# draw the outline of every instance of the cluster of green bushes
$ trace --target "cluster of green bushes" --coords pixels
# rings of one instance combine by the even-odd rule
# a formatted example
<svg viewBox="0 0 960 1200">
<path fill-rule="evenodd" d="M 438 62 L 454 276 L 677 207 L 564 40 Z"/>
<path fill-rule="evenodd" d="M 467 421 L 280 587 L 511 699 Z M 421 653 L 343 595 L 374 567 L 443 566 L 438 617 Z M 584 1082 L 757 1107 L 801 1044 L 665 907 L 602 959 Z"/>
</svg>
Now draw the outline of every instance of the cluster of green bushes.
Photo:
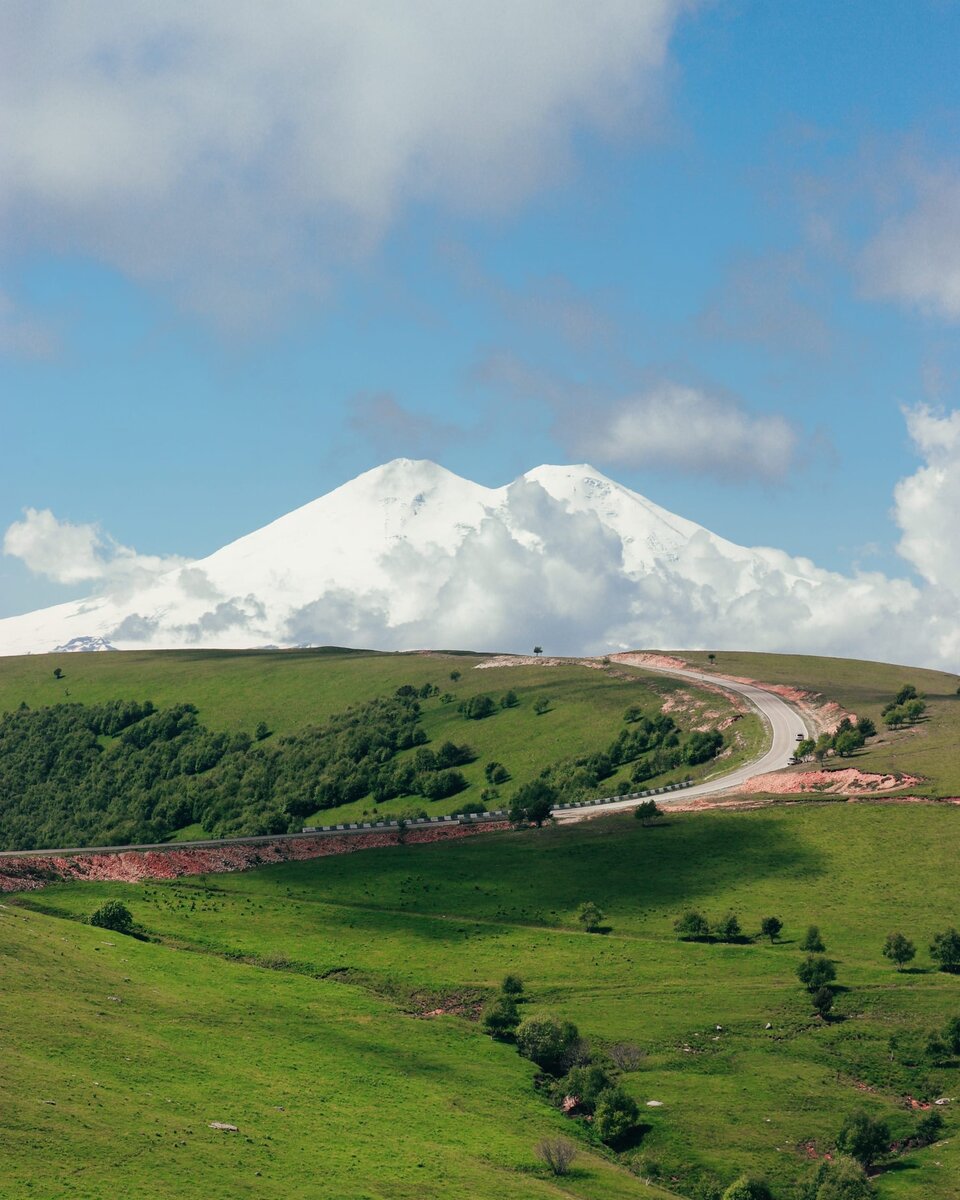
<svg viewBox="0 0 960 1200">
<path fill-rule="evenodd" d="M 817 739 L 804 739 L 797 744 L 795 753 L 797 758 L 802 760 L 814 757 L 821 763 L 830 753 L 846 758 L 864 746 L 867 739 L 876 735 L 876 726 L 872 719 L 866 716 L 858 716 L 855 724 L 847 717 L 843 718 L 833 733 L 821 733 Z"/>
<path fill-rule="evenodd" d="M 182 703 L 159 711 L 152 702 L 112 701 L 99 705 L 63 704 L 37 710 L 21 709 L 0 716 L 0 845 L 13 850 L 68 844 L 118 843 L 163 840 L 194 821 L 216 836 L 282 833 L 299 829 L 304 816 L 372 794 L 376 801 L 407 795 L 438 799 L 457 794 L 468 785 L 458 767 L 476 758 L 472 747 L 446 742 L 435 750 L 425 748 L 426 734 L 420 726 L 420 699 L 437 691 L 431 684 L 418 689 L 405 685 L 393 697 L 377 698 L 334 715 L 325 724 L 274 740 L 266 732 L 256 743 L 247 733 L 215 733 L 199 723 L 196 706 Z M 416 753 L 397 760 L 401 751 L 416 749 Z"/>
<path fill-rule="evenodd" d="M 542 1073 L 536 1084 L 549 1101 L 570 1116 L 588 1118 L 593 1135 L 606 1144 L 615 1147 L 626 1139 L 639 1124 L 640 1113 L 636 1102 L 616 1082 L 616 1068 L 613 1061 L 597 1061 L 575 1025 L 546 1014 L 535 1014 L 522 1019 L 519 1006 L 525 1001 L 522 981 L 513 974 L 504 979 L 499 995 L 488 1003 L 481 1015 L 483 1029 L 498 1040 L 514 1042 L 520 1054 L 536 1064 Z M 634 1056 L 621 1056 L 621 1061 L 635 1066 L 641 1057 L 638 1050 Z"/>
<path fill-rule="evenodd" d="M 913 685 L 905 684 L 899 690 L 893 700 L 885 705 L 881 712 L 885 724 L 891 728 L 896 728 L 906 724 L 913 724 L 926 712 L 926 702 Z"/>
</svg>

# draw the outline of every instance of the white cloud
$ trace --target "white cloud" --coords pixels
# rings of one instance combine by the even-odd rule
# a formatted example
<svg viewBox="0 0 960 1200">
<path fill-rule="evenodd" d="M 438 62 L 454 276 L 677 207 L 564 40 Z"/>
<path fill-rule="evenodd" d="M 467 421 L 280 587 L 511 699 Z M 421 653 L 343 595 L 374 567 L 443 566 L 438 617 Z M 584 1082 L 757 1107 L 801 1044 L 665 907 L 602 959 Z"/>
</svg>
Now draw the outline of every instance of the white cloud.
<svg viewBox="0 0 960 1200">
<path fill-rule="evenodd" d="M 887 219 L 863 250 L 860 264 L 865 290 L 873 297 L 898 301 L 932 315 L 953 322 L 960 320 L 960 175 L 952 171 L 924 172 L 912 170 L 914 199 L 912 208 Z"/>
<path fill-rule="evenodd" d="M 954 593 L 960 605 L 960 409 L 946 415 L 936 413 L 927 406 L 923 405 L 905 412 L 909 433 L 925 464 L 896 486 L 894 515 L 902 534 L 898 549 L 928 583 Z"/>
<path fill-rule="evenodd" d="M 183 558 L 141 555 L 131 548 L 119 544 L 93 524 L 79 524 L 58 520 L 50 510 L 27 508 L 21 521 L 12 523 L 5 532 L 3 543 L 4 553 L 20 559 L 30 571 L 62 584 L 94 582 L 112 593 L 141 586 L 157 576 L 187 563 Z"/>
<path fill-rule="evenodd" d="M 0 210 L 11 249 L 42 239 L 44 246 L 92 254 L 136 277 L 170 285 L 187 304 L 222 316 L 247 317 L 277 296 L 322 289 L 332 260 L 370 245 L 409 202 L 437 202 L 475 213 L 513 205 L 568 168 L 581 129 L 639 128 L 655 109 L 657 86 L 673 24 L 687 0 L 485 0 L 412 0 L 400 6 L 387 0 L 280 0 L 268 6 L 249 0 L 86 2 L 7 0 L 0 15 Z"/>
<path fill-rule="evenodd" d="M 909 432 L 922 462 L 896 486 L 893 515 L 901 532 L 900 552 L 919 578 L 893 578 L 876 571 L 831 572 L 774 548 L 741 548 L 655 507 L 586 468 L 562 468 L 535 474 L 558 494 L 530 478 L 488 493 L 460 480 L 436 490 L 437 468 L 409 462 L 381 475 L 382 485 L 361 485 L 349 505 L 351 541 L 362 548 L 359 570 L 335 560 L 330 573 L 312 574 L 331 555 L 330 522 L 321 509 L 299 542 L 286 543 L 282 567 L 243 552 L 239 574 L 235 552 L 171 574 L 138 590 L 86 601 L 67 613 L 60 608 L 0 621 L 0 652 L 25 652 L 67 642 L 73 636 L 105 636 L 122 647 L 187 645 L 244 646 L 298 643 L 364 645 L 384 649 L 431 647 L 524 650 L 539 642 L 550 652 L 574 654 L 646 646 L 767 650 L 859 657 L 956 670 L 960 659 L 960 489 L 960 410 L 942 414 L 921 406 L 905 413 Z M 73 526 L 32 510 L 7 532 L 6 547 L 35 569 L 67 582 L 95 578 L 108 591 L 117 575 L 145 565 L 139 555 L 112 544 L 90 525 Z"/>
<path fill-rule="evenodd" d="M 792 425 L 779 414 L 752 414 L 731 399 L 667 381 L 604 412 L 588 411 L 579 443 L 587 457 L 609 463 L 637 466 L 660 466 L 730 479 L 747 478 L 773 480 L 781 478 L 791 465 L 797 446 L 797 435 Z"/>
</svg>

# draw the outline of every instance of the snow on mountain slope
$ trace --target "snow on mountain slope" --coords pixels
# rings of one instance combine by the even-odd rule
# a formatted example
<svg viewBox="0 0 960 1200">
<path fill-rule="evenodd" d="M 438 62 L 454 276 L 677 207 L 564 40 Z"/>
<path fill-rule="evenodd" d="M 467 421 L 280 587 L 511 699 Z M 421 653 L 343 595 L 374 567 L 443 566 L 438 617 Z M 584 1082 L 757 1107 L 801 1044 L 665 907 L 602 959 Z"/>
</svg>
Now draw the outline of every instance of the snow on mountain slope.
<svg viewBox="0 0 960 1200">
<path fill-rule="evenodd" d="M 342 644 L 401 649 L 436 646 L 526 650 L 536 641 L 555 653 L 586 653 L 639 645 L 742 646 L 855 654 L 875 647 L 917 603 L 917 589 L 910 583 L 863 575 L 848 579 L 776 550 L 742 548 L 624 488 L 588 466 L 540 466 L 504 488 L 487 489 L 429 462 L 399 459 L 375 469 L 199 561 L 164 574 L 148 585 L 0 620 L 0 654 L 40 653 L 68 645 L 148 648 Z"/>
</svg>

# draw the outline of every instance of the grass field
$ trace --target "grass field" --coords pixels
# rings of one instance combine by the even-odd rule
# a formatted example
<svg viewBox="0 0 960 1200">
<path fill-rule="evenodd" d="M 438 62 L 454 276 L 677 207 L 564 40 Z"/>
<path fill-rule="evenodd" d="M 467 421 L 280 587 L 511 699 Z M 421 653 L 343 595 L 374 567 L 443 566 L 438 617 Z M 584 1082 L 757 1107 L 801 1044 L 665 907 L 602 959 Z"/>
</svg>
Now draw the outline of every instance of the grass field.
<svg viewBox="0 0 960 1200">
<path fill-rule="evenodd" d="M 572 1018 L 595 1044 L 633 1039 L 648 1052 L 640 1070 L 623 1078 L 640 1105 L 657 1098 L 636 1154 L 667 1188 L 690 1195 L 699 1179 L 727 1182 L 743 1168 L 762 1170 L 784 1200 L 807 1167 L 807 1143 L 826 1151 L 845 1112 L 860 1104 L 889 1118 L 895 1137 L 907 1136 L 914 1123 L 906 1095 L 960 1096 L 959 1068 L 909 1067 L 903 1060 L 929 1029 L 960 1013 L 960 978 L 931 970 L 926 948 L 934 931 L 958 923 L 956 870 L 960 809 L 939 806 L 810 805 L 750 812 L 679 815 L 649 830 L 628 817 L 609 817 L 578 826 L 397 849 L 168 884 L 55 886 L 28 898 L 36 908 L 81 917 L 106 897 L 121 897 L 163 947 L 132 942 L 43 915 L 5 910 L 4 1026 L 13 1050 L 4 1079 L 3 1123 L 15 1112 L 17 1178 L 44 1171 L 53 1144 L 89 1174 L 99 1139 L 138 1144 L 137 1170 L 158 1181 L 189 1157 L 198 1185 L 220 1172 L 242 1183 L 231 1195 L 298 1195 L 279 1186 L 301 1137 L 329 1188 L 302 1195 L 407 1196 L 422 1176 L 421 1195 L 657 1195 L 638 1180 L 597 1164 L 563 1190 L 522 1172 L 534 1140 L 558 1119 L 531 1091 L 530 1072 L 511 1048 L 488 1042 L 464 1019 L 403 1017 L 389 998 L 492 988 L 507 970 L 522 974 L 535 1006 Z M 880 1200 L 954 1200 L 960 1190 L 959 1115 L 949 1109 L 945 1142 L 905 1156 L 877 1181 Z M 769 912 L 786 922 L 781 942 L 725 946 L 677 942 L 671 922 L 688 905 L 717 917 L 732 908 L 751 932 Z M 818 922 L 838 971 L 837 1020 L 820 1023 L 795 978 L 799 938 L 809 922 Z M 898 974 L 878 953 L 889 930 L 901 929 L 919 945 L 916 970 Z M 602 906 L 611 931 L 601 936 L 580 932 L 573 913 L 589 897 Z M 205 1119 L 232 1120 L 255 1131 L 253 1143 L 212 1139 Z M 71 1103 L 36 1107 L 55 1085 Z M 433 1147 L 426 1167 L 413 1166 L 421 1138 Z M 44 1137 L 24 1133 L 40 1111 Z M 344 970 L 349 983 L 311 977 Z M 282 969 L 265 970 L 238 960 L 270 961 Z M 41 1189 L 39 1195 L 94 1195 Z M 892 1033 L 904 1047 L 890 1058 Z"/>
<path fill-rule="evenodd" d="M 919 773 L 928 782 L 916 792 L 934 797 L 960 796 L 960 676 L 931 670 L 853 660 L 805 656 L 726 652 L 717 652 L 712 668 L 705 652 L 681 652 L 681 656 L 697 666 L 736 676 L 746 676 L 762 682 L 784 683 L 820 692 L 858 714 L 870 715 L 874 719 L 881 734 L 849 761 L 865 771 Z M 903 683 L 912 683 L 927 697 L 928 709 L 925 719 L 912 728 L 893 733 L 885 732 L 879 713 Z"/>
<path fill-rule="evenodd" d="M 555 761 L 604 749 L 623 727 L 623 710 L 636 702 L 653 716 L 670 696 L 686 710 L 673 712 L 678 724 L 687 729 L 703 720 L 689 709 L 712 714 L 707 723 L 722 720 L 735 710 L 724 698 L 665 677 L 633 669 L 598 670 L 576 665 L 474 669 L 482 656 L 451 654 L 377 654 L 368 651 L 227 652 L 191 651 L 44 656 L 0 659 L 0 711 L 16 708 L 23 701 L 34 708 L 64 701 L 94 703 L 116 698 L 153 700 L 160 707 L 189 700 L 200 708 L 200 720 L 215 730 L 253 729 L 263 719 L 277 736 L 317 723 L 357 702 L 392 693 L 399 685 L 432 683 L 455 698 L 450 702 L 424 701 L 422 725 L 434 747 L 448 740 L 473 746 L 477 761 L 462 768 L 469 789 L 445 800 L 429 802 L 419 797 L 401 797 L 376 807 L 370 798 L 305 817 L 305 823 L 344 822 L 422 809 L 432 815 L 443 815 L 478 797 L 486 785 L 483 766 L 492 759 L 505 764 L 513 779 L 501 789 L 500 803 L 506 803 L 515 789 Z M 731 768 L 759 752 L 765 736 L 760 719 L 748 714 L 736 724 L 725 768 Z M 482 692 L 497 698 L 514 689 L 521 703 L 484 720 L 466 720 L 457 710 L 459 701 Z M 717 769 L 716 762 L 669 772 L 649 784 L 659 786 L 690 774 L 697 779 Z M 629 765 L 605 784 L 609 792 L 632 790 Z M 539 717 L 533 711 L 533 702 L 542 695 L 550 700 L 550 709 Z M 203 837 L 206 832 L 192 825 L 184 836 Z M 53 678 L 56 665 L 66 673 L 62 681 Z"/>
</svg>

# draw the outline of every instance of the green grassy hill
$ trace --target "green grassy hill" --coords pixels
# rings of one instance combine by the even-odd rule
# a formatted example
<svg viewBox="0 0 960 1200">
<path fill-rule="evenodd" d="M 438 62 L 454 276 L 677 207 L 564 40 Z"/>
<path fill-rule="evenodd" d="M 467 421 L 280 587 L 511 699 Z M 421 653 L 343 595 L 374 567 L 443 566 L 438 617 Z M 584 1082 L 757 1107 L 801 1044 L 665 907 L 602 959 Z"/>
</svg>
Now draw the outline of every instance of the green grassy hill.
<svg viewBox="0 0 960 1200">
<path fill-rule="evenodd" d="M 956 869 L 960 808 L 811 804 L 749 812 L 680 815 L 647 830 L 627 815 L 537 832 L 496 834 L 455 844 L 404 847 L 175 883 L 59 885 L 23 899 L 36 911 L 0 909 L 3 985 L 0 1006 L 8 1053 L 0 1080 L 0 1131 L 16 1196 L 205 1195 L 384 1197 L 657 1196 L 629 1167 L 679 1195 L 712 1196 L 745 1168 L 765 1173 L 778 1200 L 790 1200 L 814 1157 L 829 1152 L 843 1115 L 860 1105 L 889 1121 L 894 1138 L 908 1138 L 917 1121 L 906 1097 L 960 1096 L 960 1066 L 924 1060 L 925 1034 L 960 1013 L 960 977 L 934 971 L 926 949 L 934 932 L 956 922 Z M 491 990 L 508 970 L 523 976 L 533 1008 L 572 1019 L 597 1050 L 617 1040 L 635 1041 L 647 1055 L 621 1082 L 643 1107 L 643 1137 L 615 1163 L 587 1155 L 582 1173 L 557 1185 L 532 1171 L 532 1144 L 564 1121 L 534 1093 L 530 1065 L 462 1017 L 419 1018 L 411 1011 Z M 947 1105 L 944 1141 L 900 1156 L 876 1182 L 878 1200 L 953 1200 L 960 1184 L 960 1113 Z M 800 938 L 809 923 L 818 923 L 839 976 L 835 1020 L 820 1022 L 795 977 Z M 691 905 L 715 919 L 732 909 L 750 934 L 769 913 L 785 921 L 780 941 L 732 945 L 680 943 L 671 925 Z M 143 944 L 56 918 L 86 915 L 106 897 L 121 898 L 160 945 Z M 880 954 L 885 935 L 900 928 L 919 946 L 914 969 L 899 974 Z M 587 898 L 602 906 L 609 933 L 584 934 L 575 922 L 576 907 Z M 241 1135 L 213 1135 L 207 1120 L 233 1121 Z M 133 1172 L 141 1193 L 117 1186 Z"/>
<path fill-rule="evenodd" d="M 698 667 L 736 676 L 745 676 L 762 682 L 787 684 L 821 693 L 856 713 L 873 717 L 881 736 L 872 740 L 845 765 L 854 765 L 866 771 L 914 773 L 923 776 L 926 783 L 915 791 L 931 797 L 960 797 L 960 675 L 918 668 L 846 659 L 720 651 L 711 665 L 706 652 L 679 652 L 679 656 Z M 881 709 L 904 683 L 911 683 L 926 696 L 928 709 L 923 720 L 911 728 L 892 733 L 884 729 L 880 716 Z"/>
<path fill-rule="evenodd" d="M 736 710 L 724 697 L 633 668 L 540 665 L 476 669 L 481 656 L 452 654 L 389 654 L 331 649 L 327 651 L 169 652 L 44 656 L 0 659 L 0 711 L 14 711 L 22 702 L 35 709 L 60 703 L 94 705 L 117 699 L 153 701 L 160 708 L 190 702 L 199 708 L 198 720 L 215 732 L 253 732 L 262 720 L 272 732 L 263 744 L 269 752 L 285 734 L 299 734 L 356 704 L 393 693 L 400 685 L 433 685 L 442 694 L 421 701 L 421 725 L 429 746 L 468 743 L 477 757 L 461 769 L 468 787 L 444 799 L 428 801 L 414 793 L 375 803 L 370 794 L 325 811 L 298 811 L 295 820 L 283 814 L 284 795 L 267 797 L 261 811 L 278 816 L 261 828 L 252 819 L 226 826 L 224 833 L 277 833 L 304 823 L 341 822 L 420 811 L 441 816 L 471 801 L 491 806 L 508 803 L 515 789 L 557 762 L 602 751 L 624 727 L 624 709 L 635 704 L 652 718 L 666 705 L 683 730 L 725 722 Z M 73 836 L 83 844 L 117 843 L 168 837 L 199 838 L 220 831 L 188 817 L 153 828 L 126 814 L 133 804 L 98 821 L 73 823 Z M 730 768 L 758 753 L 765 735 L 758 717 L 747 714 L 730 730 L 723 765 Z M 485 720 L 468 720 L 457 710 L 461 702 L 482 694 L 498 700 L 511 689 L 518 696 L 516 707 L 500 709 Z M 511 776 L 498 795 L 485 797 L 484 766 L 494 760 L 504 765 Z M 51 845 L 56 832 L 47 821 L 33 842 L 28 840 L 30 824 L 20 815 L 16 824 L 19 847 Z M 647 785 L 658 786 L 690 774 L 696 779 L 717 769 L 716 762 L 664 772 Z M 627 763 L 596 790 L 610 793 L 631 790 L 632 764 Z M 550 700 L 547 711 L 538 716 L 533 707 L 539 698 Z M 414 748 L 397 755 L 399 764 L 414 759 Z"/>
</svg>

